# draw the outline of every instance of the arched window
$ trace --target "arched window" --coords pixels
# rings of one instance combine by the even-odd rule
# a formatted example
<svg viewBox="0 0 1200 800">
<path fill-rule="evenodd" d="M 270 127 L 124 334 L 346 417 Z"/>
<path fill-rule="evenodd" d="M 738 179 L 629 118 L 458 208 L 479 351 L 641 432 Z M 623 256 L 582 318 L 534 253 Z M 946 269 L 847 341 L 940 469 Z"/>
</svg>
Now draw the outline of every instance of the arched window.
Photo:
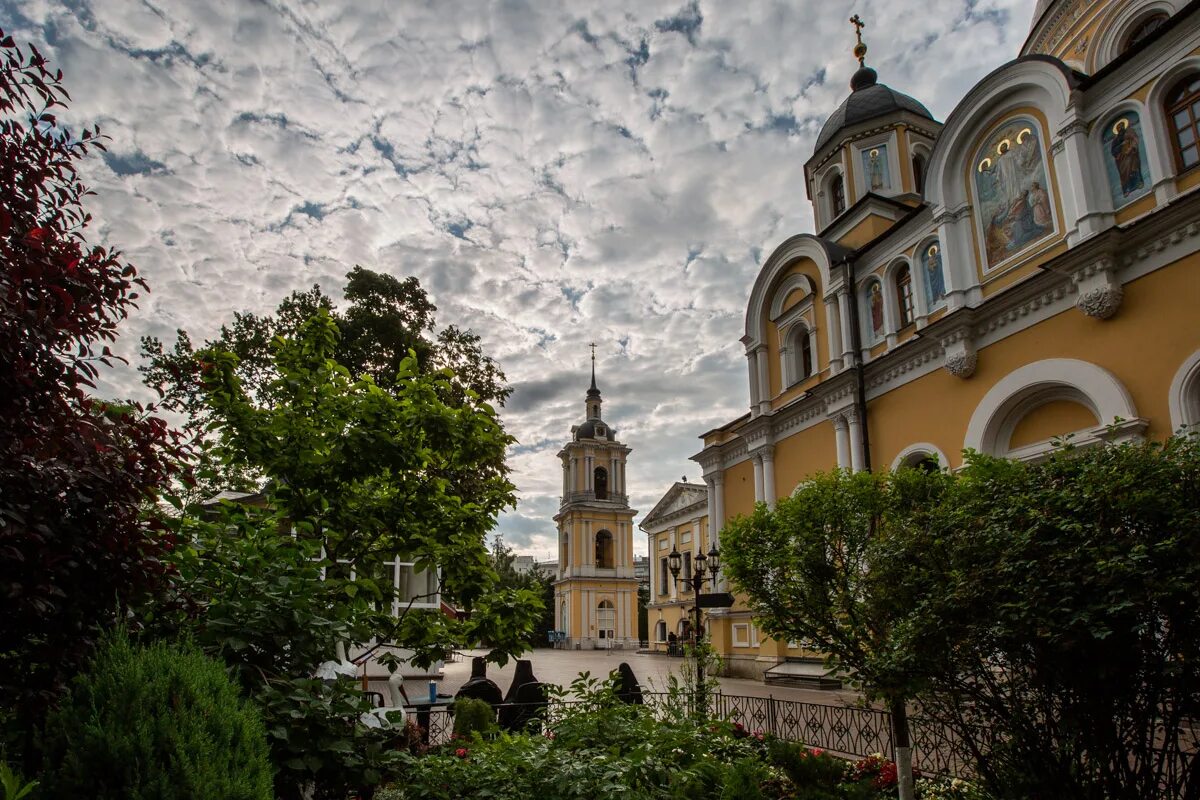
<svg viewBox="0 0 1200 800">
<path fill-rule="evenodd" d="M 602 568 L 610 569 L 614 567 L 614 544 L 612 534 L 606 530 L 601 530 L 596 534 L 595 541 L 595 563 L 597 567 Z"/>
<path fill-rule="evenodd" d="M 596 499 L 603 500 L 608 498 L 608 477 L 607 470 L 602 467 L 595 467 L 593 476 L 594 482 L 594 495 Z"/>
<path fill-rule="evenodd" d="M 1169 18 L 1165 12 L 1157 12 L 1145 18 L 1132 29 L 1126 36 L 1119 50 L 1120 53 L 1124 53 L 1139 43 L 1157 30 Z"/>
<path fill-rule="evenodd" d="M 845 185 L 843 177 L 840 173 L 836 173 L 830 184 L 830 189 L 832 216 L 835 218 L 845 211 L 846 207 Z"/>
<path fill-rule="evenodd" d="M 915 191 L 922 194 L 924 193 L 925 181 L 926 159 L 922 154 L 917 154 L 913 156 L 912 163 Z"/>
<path fill-rule="evenodd" d="M 907 265 L 897 270 L 894 278 L 899 315 L 899 327 L 903 328 L 913 322 L 915 318 L 915 314 L 911 271 Z"/>
<path fill-rule="evenodd" d="M 1188 170 L 1200 163 L 1200 73 L 1194 73 L 1181 81 L 1167 94 L 1164 109 L 1169 121 L 1176 164 L 1179 171 Z"/>
<path fill-rule="evenodd" d="M 798 365 L 800 369 L 799 379 L 803 380 L 809 377 L 813 374 L 813 357 L 810 339 L 807 329 L 799 336 L 798 347 Z"/>
</svg>

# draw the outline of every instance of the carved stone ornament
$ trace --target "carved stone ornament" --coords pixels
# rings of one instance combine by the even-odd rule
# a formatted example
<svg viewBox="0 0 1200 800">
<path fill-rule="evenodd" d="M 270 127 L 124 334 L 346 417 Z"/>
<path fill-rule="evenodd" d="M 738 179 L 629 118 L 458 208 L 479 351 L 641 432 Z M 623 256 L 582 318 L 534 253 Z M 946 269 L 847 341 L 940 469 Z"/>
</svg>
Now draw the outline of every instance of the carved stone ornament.
<svg viewBox="0 0 1200 800">
<path fill-rule="evenodd" d="M 972 376 L 977 366 L 977 354 L 973 351 L 968 350 L 946 355 L 944 367 L 954 376 L 965 379 Z"/>
<path fill-rule="evenodd" d="M 1119 286 L 1109 285 L 1097 287 L 1079 294 L 1076 301 L 1077 308 L 1087 316 L 1102 320 L 1108 319 L 1115 315 L 1121 304 L 1123 297 L 1123 288 Z"/>
</svg>

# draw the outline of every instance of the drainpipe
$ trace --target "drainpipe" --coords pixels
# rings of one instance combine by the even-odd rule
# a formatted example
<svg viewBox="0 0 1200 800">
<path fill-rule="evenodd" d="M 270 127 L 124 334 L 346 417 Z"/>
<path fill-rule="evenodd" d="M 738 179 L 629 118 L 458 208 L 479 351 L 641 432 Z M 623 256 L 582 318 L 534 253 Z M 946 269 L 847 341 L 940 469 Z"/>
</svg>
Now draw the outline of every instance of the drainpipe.
<svg viewBox="0 0 1200 800">
<path fill-rule="evenodd" d="M 845 267 L 844 279 L 849 289 L 852 343 L 855 360 L 856 386 L 856 407 L 860 422 L 860 441 L 862 449 L 864 470 L 871 471 L 871 461 L 864 372 L 865 366 L 862 356 L 861 337 L 857 290 L 854 284 L 852 262 L 847 258 L 842 262 Z M 889 703 L 892 726 L 892 732 L 895 762 L 897 766 L 898 792 L 900 800 L 914 800 L 914 783 L 912 771 L 912 752 L 906 704 L 902 701 Z"/>
<path fill-rule="evenodd" d="M 855 363 L 856 387 L 856 408 L 860 423 L 860 444 L 863 455 L 863 467 L 865 471 L 871 471 L 871 456 L 867 415 L 864 368 L 862 352 L 861 332 L 857 290 L 853 280 L 852 261 L 848 257 L 841 262 L 845 268 L 844 280 L 848 288 L 851 322 L 851 340 Z"/>
</svg>

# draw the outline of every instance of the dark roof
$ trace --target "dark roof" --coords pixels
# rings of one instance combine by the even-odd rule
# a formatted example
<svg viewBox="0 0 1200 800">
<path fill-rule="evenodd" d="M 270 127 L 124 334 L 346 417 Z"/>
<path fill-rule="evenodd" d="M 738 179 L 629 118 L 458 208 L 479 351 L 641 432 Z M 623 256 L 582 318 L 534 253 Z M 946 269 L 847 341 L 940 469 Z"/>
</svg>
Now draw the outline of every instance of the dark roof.
<svg viewBox="0 0 1200 800">
<path fill-rule="evenodd" d="M 582 424 L 576 429 L 575 436 L 576 441 L 583 439 L 598 439 L 610 441 L 615 441 L 615 430 L 600 419 L 589 419 Z M 604 430 L 604 436 L 596 436 L 596 426 L 603 426 Z"/>
<path fill-rule="evenodd" d="M 818 152 L 842 130 L 854 125 L 899 111 L 908 111 L 932 120 L 933 116 L 920 102 L 883 84 L 877 83 L 877 73 L 867 66 L 857 70 L 851 81 L 852 92 L 836 111 L 827 119 L 818 136 L 815 148 Z"/>
</svg>

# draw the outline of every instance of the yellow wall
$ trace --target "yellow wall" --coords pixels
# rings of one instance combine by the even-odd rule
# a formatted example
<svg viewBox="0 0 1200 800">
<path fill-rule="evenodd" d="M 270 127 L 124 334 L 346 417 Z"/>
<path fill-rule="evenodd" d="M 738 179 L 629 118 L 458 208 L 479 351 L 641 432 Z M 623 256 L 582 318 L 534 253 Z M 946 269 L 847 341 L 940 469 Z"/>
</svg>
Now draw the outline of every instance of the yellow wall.
<svg viewBox="0 0 1200 800">
<path fill-rule="evenodd" d="M 1013 431 L 1008 446 L 1011 449 L 1048 440 L 1054 437 L 1097 426 L 1099 422 L 1091 411 L 1079 403 L 1066 400 L 1059 400 L 1044 404 L 1028 412 L 1017 424 Z"/>
<path fill-rule="evenodd" d="M 746 460 L 725 470 L 723 487 L 724 497 L 724 508 L 727 520 L 739 514 L 748 514 L 753 510 L 755 499 L 753 473 L 753 467 L 750 460 Z"/>
<path fill-rule="evenodd" d="M 1149 193 L 1116 211 L 1114 217 L 1115 221 L 1119 224 L 1123 224 L 1154 209 L 1157 204 L 1156 195 L 1152 192 L 1147 192 Z"/>
<path fill-rule="evenodd" d="M 1148 435 L 1161 438 L 1172 434 L 1167 398 L 1171 380 L 1182 362 L 1200 347 L 1200 328 L 1194 318 L 1200 301 L 1200 253 L 1183 260 L 1125 285 L 1124 301 L 1116 317 L 1107 321 L 1094 320 L 1072 308 L 980 351 L 975 376 L 962 381 L 941 368 L 870 401 L 868 408 L 873 467 L 886 468 L 904 447 L 917 442 L 929 442 L 943 449 L 953 467 L 960 466 L 963 441 L 972 413 L 989 389 L 1012 371 L 1030 362 L 1051 358 L 1072 358 L 1091 362 L 1112 372 L 1130 393 L 1139 416 L 1150 419 Z"/>
<path fill-rule="evenodd" d="M 799 483 L 815 472 L 833 469 L 837 466 L 836 443 L 832 422 L 824 421 L 776 443 L 774 462 L 776 497 L 787 497 Z"/>
<path fill-rule="evenodd" d="M 837 241 L 838 244 L 851 248 L 858 248 L 882 234 L 894 225 L 896 221 L 871 213 L 851 229 Z"/>
</svg>

